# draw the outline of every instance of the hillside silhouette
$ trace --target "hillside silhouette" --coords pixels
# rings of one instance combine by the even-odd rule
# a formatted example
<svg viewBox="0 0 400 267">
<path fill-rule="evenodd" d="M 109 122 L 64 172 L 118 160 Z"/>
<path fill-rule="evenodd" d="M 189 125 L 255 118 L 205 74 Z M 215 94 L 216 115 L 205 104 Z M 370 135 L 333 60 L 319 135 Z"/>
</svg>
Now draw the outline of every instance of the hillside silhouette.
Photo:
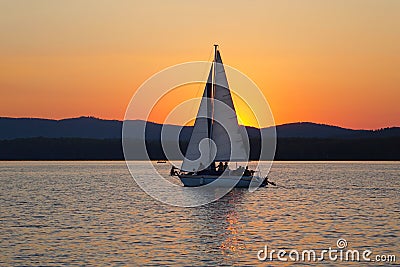
<svg viewBox="0 0 400 267">
<path fill-rule="evenodd" d="M 83 117 L 58 120 L 31 118 L 14 118 L 0 117 L 0 140 L 6 140 L 18 138 L 46 137 L 49 138 L 82 138 L 105 139 L 116 139 L 121 138 L 122 132 L 122 121 L 114 120 L 105 120 L 92 117 Z M 400 136 L 400 127 L 393 127 L 376 130 L 356 130 L 343 128 L 335 126 L 305 122 L 299 122 L 280 125 L 276 126 L 277 138 L 374 138 L 393 137 Z M 142 129 L 146 123 L 146 138 L 157 140 L 160 135 L 163 125 L 151 122 L 147 122 L 140 120 L 128 121 L 132 128 Z M 260 130 L 266 133 L 272 129 L 270 127 L 259 129 L 247 126 L 246 129 L 250 137 L 254 136 Z M 181 138 L 188 141 L 193 127 L 187 126 L 181 130 Z M 181 127 L 173 125 L 164 126 L 177 129 L 170 132 L 179 132 Z M 137 137 L 141 138 L 141 133 L 137 132 Z M 169 138 L 175 138 L 174 135 Z"/>
<path fill-rule="evenodd" d="M 56 120 L 21 118 L 0 118 L 0 160 L 124 160 L 121 138 L 122 130 L 122 122 L 115 120 L 104 120 L 91 117 L 81 117 L 72 119 Z M 305 122 L 300 123 L 293 123 L 276 126 L 277 136 L 277 143 L 275 160 L 400 160 L 400 128 L 396 127 L 374 130 L 353 130 L 334 126 Z M 161 133 L 162 125 L 155 123 L 137 120 L 127 122 L 127 127 L 131 128 L 130 135 L 134 140 L 144 140 L 150 157 L 155 160 L 166 159 L 161 144 Z M 183 127 L 172 125 L 165 125 L 168 129 L 168 134 L 165 138 L 167 145 L 179 136 L 180 149 L 183 154 L 186 150 L 193 127 Z M 259 129 L 251 127 L 245 127 L 250 140 L 250 159 L 255 160 L 259 159 L 261 144 L 261 133 L 266 134 L 274 129 L 270 127 Z M 146 125 L 145 140 L 141 130 Z M 180 159 L 177 154 L 173 159 Z M 139 160 L 144 158 L 131 158 Z"/>
</svg>

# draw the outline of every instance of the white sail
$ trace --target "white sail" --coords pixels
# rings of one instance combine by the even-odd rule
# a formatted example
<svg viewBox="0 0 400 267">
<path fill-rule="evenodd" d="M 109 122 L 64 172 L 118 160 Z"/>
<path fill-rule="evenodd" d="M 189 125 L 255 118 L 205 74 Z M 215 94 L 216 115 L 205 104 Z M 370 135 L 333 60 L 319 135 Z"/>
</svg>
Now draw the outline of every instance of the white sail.
<svg viewBox="0 0 400 267">
<path fill-rule="evenodd" d="M 209 74 L 192 133 L 181 169 L 185 171 L 197 171 L 209 167 L 212 162 L 217 161 L 247 161 L 249 157 L 249 145 L 243 137 L 245 129 L 244 127 L 239 127 L 236 113 L 222 60 L 219 52 L 217 49 L 214 62 Z M 212 80 L 214 73 L 214 82 Z"/>
<path fill-rule="evenodd" d="M 209 138 L 212 120 L 212 105 L 211 101 L 212 83 L 212 74 L 213 68 L 211 68 L 204 91 L 192 133 L 187 149 L 184 160 L 182 164 L 181 169 L 185 171 L 196 171 L 200 168 L 200 163 L 205 167 L 209 166 L 213 159 L 210 149 L 210 140 Z"/>
<path fill-rule="evenodd" d="M 212 139 L 215 143 L 217 149 L 215 161 L 247 161 L 248 159 L 249 144 L 244 142 L 243 134 L 244 127 L 239 127 L 236 113 L 226 75 L 225 71 L 219 51 L 217 49 L 215 57 L 215 77 L 214 81 L 215 87 L 214 91 L 213 116 L 214 120 L 212 130 Z"/>
</svg>

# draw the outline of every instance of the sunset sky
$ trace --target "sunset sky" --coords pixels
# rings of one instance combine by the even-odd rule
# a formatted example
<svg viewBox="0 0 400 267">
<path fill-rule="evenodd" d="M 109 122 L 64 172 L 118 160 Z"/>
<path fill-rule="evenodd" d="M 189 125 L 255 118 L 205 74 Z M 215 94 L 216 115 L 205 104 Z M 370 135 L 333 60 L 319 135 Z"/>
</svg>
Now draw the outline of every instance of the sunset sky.
<svg viewBox="0 0 400 267">
<path fill-rule="evenodd" d="M 308 121 L 337 125 L 343 127 L 373 129 L 390 126 L 400 126 L 400 0 L 277 1 L 87 1 L 30 1 L 6 0 L 0 2 L 0 116 L 21 117 L 61 118 L 83 116 L 93 116 L 108 119 L 123 119 L 127 105 L 138 87 L 152 75 L 167 67 L 184 62 L 209 60 L 213 43 L 219 43 L 224 63 L 239 70 L 251 78 L 263 92 L 271 107 L 276 124 L 301 121 Z"/>
</svg>

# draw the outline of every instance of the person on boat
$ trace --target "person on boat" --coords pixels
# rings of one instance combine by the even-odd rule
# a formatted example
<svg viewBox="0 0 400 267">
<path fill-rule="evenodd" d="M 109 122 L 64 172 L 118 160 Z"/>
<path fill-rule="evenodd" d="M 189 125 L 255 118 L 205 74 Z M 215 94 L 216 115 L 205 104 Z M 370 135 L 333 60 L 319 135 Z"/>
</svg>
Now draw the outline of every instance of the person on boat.
<svg viewBox="0 0 400 267">
<path fill-rule="evenodd" d="M 170 172 L 170 176 L 175 176 L 176 174 L 175 170 L 175 166 L 172 166 Z"/>
<path fill-rule="evenodd" d="M 211 165 L 211 172 L 214 173 L 216 172 L 216 167 L 215 162 L 212 162 Z"/>
<path fill-rule="evenodd" d="M 247 165 L 244 171 L 244 174 L 242 175 L 247 176 L 251 176 L 251 174 L 248 168 L 248 167 Z"/>
<path fill-rule="evenodd" d="M 224 166 L 222 162 L 220 162 L 218 166 L 218 167 L 217 171 L 222 173 L 224 169 Z"/>
<path fill-rule="evenodd" d="M 229 167 L 227 162 L 225 162 L 223 168 L 223 170 L 229 170 Z"/>
</svg>

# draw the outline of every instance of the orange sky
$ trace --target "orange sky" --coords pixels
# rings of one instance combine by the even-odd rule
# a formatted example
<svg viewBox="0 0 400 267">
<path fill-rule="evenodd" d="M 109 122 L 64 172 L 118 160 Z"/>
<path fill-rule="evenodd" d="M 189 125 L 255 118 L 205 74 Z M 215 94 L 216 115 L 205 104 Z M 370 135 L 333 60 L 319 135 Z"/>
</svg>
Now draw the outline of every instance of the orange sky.
<svg viewBox="0 0 400 267">
<path fill-rule="evenodd" d="M 214 43 L 220 43 L 223 61 L 249 76 L 261 89 L 270 104 L 277 124 L 300 121 L 310 121 L 347 127 L 372 129 L 389 126 L 400 126 L 400 109 L 397 104 L 400 97 L 400 1 L 341 0 L 335 1 L 144 1 L 19 1 L 0 1 L 0 116 L 60 118 L 88 115 L 110 119 L 123 119 L 126 107 L 135 91 L 147 78 L 166 67 L 188 61 L 208 60 Z"/>
</svg>

